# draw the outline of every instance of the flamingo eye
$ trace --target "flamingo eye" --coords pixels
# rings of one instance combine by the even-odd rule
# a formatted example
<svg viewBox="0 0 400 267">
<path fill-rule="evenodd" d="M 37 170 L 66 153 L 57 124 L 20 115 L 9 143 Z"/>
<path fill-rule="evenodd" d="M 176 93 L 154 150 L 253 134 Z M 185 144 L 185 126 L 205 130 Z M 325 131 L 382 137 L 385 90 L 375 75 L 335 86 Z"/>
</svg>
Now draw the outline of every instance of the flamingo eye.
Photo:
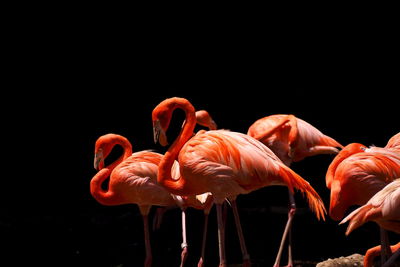
<svg viewBox="0 0 400 267">
<path fill-rule="evenodd" d="M 364 151 L 367 149 L 364 147 L 360 147 L 361 150 Z"/>
</svg>

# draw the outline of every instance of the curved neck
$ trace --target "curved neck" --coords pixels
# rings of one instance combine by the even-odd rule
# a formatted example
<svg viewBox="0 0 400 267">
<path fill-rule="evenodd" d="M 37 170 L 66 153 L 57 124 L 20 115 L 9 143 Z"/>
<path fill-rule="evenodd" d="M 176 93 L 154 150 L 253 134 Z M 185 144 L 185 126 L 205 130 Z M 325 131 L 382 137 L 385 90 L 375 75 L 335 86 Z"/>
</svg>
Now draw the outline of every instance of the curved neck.
<svg viewBox="0 0 400 267">
<path fill-rule="evenodd" d="M 171 170 L 175 160 L 177 159 L 180 151 L 185 143 L 193 136 L 193 132 L 196 125 L 196 121 L 195 110 L 193 106 L 187 101 L 182 101 L 179 99 L 174 99 L 174 105 L 170 108 L 173 110 L 177 108 L 182 109 L 185 113 L 185 121 L 180 133 L 176 139 L 165 154 L 161 161 L 159 165 L 157 179 L 159 183 L 168 189 L 171 193 L 179 195 L 189 195 L 193 194 L 193 187 L 190 186 L 187 181 L 179 177 L 179 179 L 172 179 Z"/>
<path fill-rule="evenodd" d="M 118 165 L 127 158 L 132 155 L 132 147 L 131 143 L 125 138 L 122 137 L 118 138 L 113 142 L 111 150 L 115 145 L 120 145 L 123 149 L 123 154 L 119 156 L 116 160 L 107 166 L 105 166 L 111 170 L 111 171 Z"/>
<path fill-rule="evenodd" d="M 91 194 L 100 204 L 105 205 L 116 205 L 121 204 L 115 196 L 115 195 L 112 191 L 108 190 L 104 190 L 101 186 L 104 181 L 110 176 L 111 170 L 112 169 L 107 168 L 103 168 L 93 177 L 90 183 L 90 190 Z"/>
<path fill-rule="evenodd" d="M 110 175 L 114 168 L 131 155 L 132 155 L 132 146 L 129 141 L 125 138 L 121 136 L 117 136 L 113 138 L 115 139 L 110 140 L 111 145 L 110 152 L 115 145 L 120 145 L 123 149 L 123 153 L 113 162 L 107 166 L 98 171 L 98 172 L 92 179 L 90 183 L 90 190 L 93 197 L 100 203 L 104 205 L 117 205 L 122 203 L 119 198 L 108 186 L 106 190 L 101 187 L 103 183 Z"/>
</svg>

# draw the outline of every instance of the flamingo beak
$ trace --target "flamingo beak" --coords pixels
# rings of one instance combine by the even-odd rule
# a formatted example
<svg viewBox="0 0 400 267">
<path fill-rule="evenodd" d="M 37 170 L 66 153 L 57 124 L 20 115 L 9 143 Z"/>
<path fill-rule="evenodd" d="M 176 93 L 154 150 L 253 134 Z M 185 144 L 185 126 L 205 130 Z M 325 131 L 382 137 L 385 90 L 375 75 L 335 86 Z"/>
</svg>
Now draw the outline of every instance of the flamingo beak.
<svg viewBox="0 0 400 267">
<path fill-rule="evenodd" d="M 100 148 L 99 151 L 95 153 L 94 162 L 94 168 L 99 171 L 101 169 L 104 167 L 103 152 Z"/>
<path fill-rule="evenodd" d="M 165 132 L 161 126 L 161 124 L 159 120 L 155 120 L 153 123 L 153 132 L 154 142 L 156 143 L 158 142 L 163 146 L 169 145 L 168 144 L 167 138 Z"/>
<path fill-rule="evenodd" d="M 161 129 L 159 120 L 155 120 L 157 121 L 153 121 L 153 135 L 155 145 L 157 143 L 159 139 L 160 131 Z"/>
</svg>

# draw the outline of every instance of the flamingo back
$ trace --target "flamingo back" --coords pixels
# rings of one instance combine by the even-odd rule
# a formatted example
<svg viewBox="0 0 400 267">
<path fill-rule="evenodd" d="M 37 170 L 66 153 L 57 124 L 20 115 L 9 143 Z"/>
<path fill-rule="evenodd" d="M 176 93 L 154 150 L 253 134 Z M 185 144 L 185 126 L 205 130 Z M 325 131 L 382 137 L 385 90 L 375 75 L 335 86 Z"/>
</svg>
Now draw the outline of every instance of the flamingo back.
<svg viewBox="0 0 400 267">
<path fill-rule="evenodd" d="M 158 164 L 160 163 L 162 156 L 161 154 L 150 151 L 142 151 L 134 153 L 113 170 L 110 176 L 110 182 L 109 186 L 111 190 L 119 194 L 124 199 L 126 203 L 134 203 L 140 205 L 149 205 L 170 206 L 175 204 L 175 203 L 170 193 L 157 183 Z"/>
</svg>

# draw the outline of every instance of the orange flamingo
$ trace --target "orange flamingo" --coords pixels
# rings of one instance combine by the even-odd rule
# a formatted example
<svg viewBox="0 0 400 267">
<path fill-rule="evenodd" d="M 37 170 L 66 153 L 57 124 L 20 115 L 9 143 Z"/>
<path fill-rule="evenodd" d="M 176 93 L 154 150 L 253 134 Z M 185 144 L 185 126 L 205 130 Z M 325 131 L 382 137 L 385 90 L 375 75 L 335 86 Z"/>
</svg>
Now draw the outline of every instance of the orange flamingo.
<svg viewBox="0 0 400 267">
<path fill-rule="evenodd" d="M 90 185 L 90 191 L 92 195 L 100 204 L 107 205 L 117 205 L 133 203 L 137 204 L 143 219 L 146 256 L 144 266 L 151 266 L 152 258 L 149 229 L 148 224 L 148 215 L 152 205 L 165 206 L 171 206 L 176 204 L 170 193 L 157 184 L 157 178 L 158 166 L 163 155 L 149 151 L 143 151 L 132 153 L 132 147 L 129 141 L 125 137 L 114 134 L 107 134 L 98 138 L 95 145 L 95 151 L 94 168 L 99 171 L 92 179 Z M 125 152 L 116 160 L 108 166 L 104 166 L 104 161 L 110 153 L 115 145 L 121 145 Z M 107 190 L 102 189 L 101 184 L 110 176 L 108 188 Z"/>
<path fill-rule="evenodd" d="M 223 130 L 218 130 L 203 132 L 193 136 L 193 132 L 196 122 L 195 109 L 187 99 L 174 97 L 164 100 L 154 108 L 152 115 L 154 135 L 154 139 L 164 146 L 168 144 L 166 134 L 174 109 L 182 109 L 185 113 L 186 118 L 183 128 L 174 142 L 165 154 L 159 166 L 157 181 L 173 194 L 186 196 L 201 194 L 205 192 L 211 192 L 217 209 L 218 231 L 220 266 L 226 266 L 224 238 L 225 234 L 222 221 L 222 203 L 229 198 L 235 211 L 236 206 L 235 199 L 239 194 L 246 194 L 265 186 L 276 185 L 287 186 L 292 193 L 295 188 L 306 194 L 310 207 L 316 214 L 318 218 L 324 218 L 325 208 L 321 199 L 315 190 L 302 178 L 288 167 L 267 147 L 255 139 L 245 134 Z M 174 179 L 171 175 L 171 169 L 176 158 L 180 167 L 180 178 Z M 250 266 L 250 261 L 245 247 L 241 246 L 244 266 Z M 238 225 L 239 239 L 243 238 L 239 220 Z"/>
<path fill-rule="evenodd" d="M 327 170 L 326 179 L 327 187 L 331 189 L 330 206 L 329 213 L 331 218 L 335 220 L 341 220 L 349 207 L 353 205 L 364 205 L 374 194 L 382 189 L 388 183 L 400 176 L 400 153 L 389 152 L 377 147 L 369 149 L 361 144 L 353 143 L 346 146 L 333 160 Z"/>
<path fill-rule="evenodd" d="M 320 154 L 336 154 L 340 151 L 336 148 L 344 148 L 341 144 L 329 136 L 325 135 L 312 125 L 305 121 L 292 115 L 278 114 L 264 117 L 256 121 L 249 128 L 247 134 L 267 145 L 288 167 L 293 162 L 297 162 L 307 157 Z"/>
<path fill-rule="evenodd" d="M 264 117 L 254 122 L 249 128 L 247 134 L 260 141 L 267 146 L 288 166 L 293 162 L 297 162 L 307 157 L 320 154 L 336 154 L 339 152 L 338 148 L 343 148 L 343 146 L 331 137 L 325 135 L 316 128 L 305 121 L 298 118 L 293 115 L 277 114 Z M 274 265 L 279 267 L 284 244 L 288 237 L 288 266 L 293 266 L 291 246 L 291 227 L 296 208 L 294 197 L 289 190 L 289 202 L 290 208 L 288 214 L 288 218 Z"/>
<path fill-rule="evenodd" d="M 182 245 L 181 262 L 185 261 L 187 257 L 186 227 L 185 221 L 186 213 L 185 215 L 186 208 L 190 207 L 198 209 L 203 210 L 204 214 L 203 233 L 202 241 L 201 254 L 198 264 L 198 267 L 204 266 L 205 250 L 207 233 L 208 229 L 208 219 L 210 211 L 212 207 L 212 203 L 213 201 L 211 193 L 205 193 L 200 195 L 194 196 L 193 195 L 184 197 L 173 195 L 174 198 L 177 202 L 182 211 L 183 240 Z M 198 110 L 195 114 L 197 124 L 208 128 L 209 130 L 213 130 L 217 129 L 217 125 L 209 113 L 205 110 Z M 158 209 L 157 216 L 158 224 L 161 222 L 162 214 L 166 211 L 164 210 Z M 178 164 L 173 166 L 177 168 L 174 172 L 179 173 L 179 168 Z M 197 134 L 206 131 L 204 130 L 199 130 Z M 178 175 L 173 176 L 178 178 Z"/>
<path fill-rule="evenodd" d="M 339 224 L 349 222 L 346 232 L 347 236 L 355 229 L 359 227 L 368 221 L 374 221 L 381 227 L 387 230 L 400 233 L 400 179 L 397 179 L 388 184 L 381 190 L 376 193 L 367 203 L 355 210 L 342 220 Z M 373 258 L 380 252 L 380 246 L 368 250 L 364 259 L 364 266 L 368 267 L 372 266 Z M 400 252 L 396 252 L 388 261 L 388 266 L 395 260 Z M 391 251 L 394 252 L 400 248 L 400 243 L 391 247 Z"/>
<path fill-rule="evenodd" d="M 370 147 L 370 148 L 358 143 L 352 143 L 343 148 L 331 163 L 327 170 L 326 179 L 327 186 L 331 191 L 329 213 L 330 217 L 335 220 L 341 220 L 350 206 L 355 205 L 364 205 L 372 196 L 383 188 L 389 183 L 400 176 L 400 154 L 388 148 Z M 386 257 L 385 253 L 388 249 L 387 233 L 381 227 L 381 243 L 385 248 L 382 255 L 382 259 Z"/>
</svg>

